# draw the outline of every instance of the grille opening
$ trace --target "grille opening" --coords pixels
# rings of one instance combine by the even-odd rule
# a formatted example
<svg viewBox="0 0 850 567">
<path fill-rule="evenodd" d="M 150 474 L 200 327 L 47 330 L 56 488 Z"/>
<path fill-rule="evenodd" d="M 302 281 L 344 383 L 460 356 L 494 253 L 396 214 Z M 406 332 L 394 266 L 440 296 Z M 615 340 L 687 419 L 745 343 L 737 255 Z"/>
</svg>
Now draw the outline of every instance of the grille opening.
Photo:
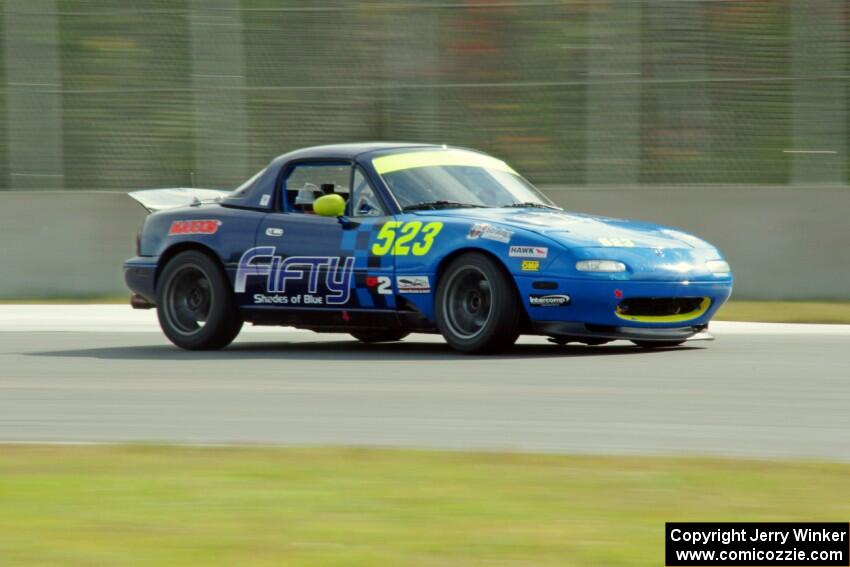
<svg viewBox="0 0 850 567">
<path fill-rule="evenodd" d="M 698 311 L 702 308 L 707 298 L 701 297 L 640 297 L 636 298 L 628 298 L 621 301 L 617 308 L 617 314 L 628 316 L 663 316 L 680 315 Z"/>
</svg>

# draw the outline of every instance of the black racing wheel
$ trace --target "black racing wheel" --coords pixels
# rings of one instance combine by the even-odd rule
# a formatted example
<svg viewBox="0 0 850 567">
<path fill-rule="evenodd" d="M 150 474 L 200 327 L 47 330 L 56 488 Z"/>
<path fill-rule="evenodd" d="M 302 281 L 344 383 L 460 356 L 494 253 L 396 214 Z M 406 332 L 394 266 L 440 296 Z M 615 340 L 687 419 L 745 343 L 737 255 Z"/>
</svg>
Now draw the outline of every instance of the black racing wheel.
<svg viewBox="0 0 850 567">
<path fill-rule="evenodd" d="M 438 328 L 451 347 L 464 353 L 489 353 L 501 351 L 511 346 L 518 339 L 522 318 L 522 308 L 511 280 L 502 267 L 489 257 L 471 251 L 460 256 L 449 264 L 438 283 L 436 303 L 436 319 Z"/>
<path fill-rule="evenodd" d="M 223 271 L 215 261 L 202 252 L 192 250 L 179 253 L 167 263 L 159 277 L 157 288 L 157 314 L 163 332 L 176 346 L 190 350 L 210 350 L 223 348 L 232 342 L 239 332 L 243 322 L 236 308 L 230 286 Z"/>
<path fill-rule="evenodd" d="M 349 332 L 353 337 L 362 342 L 367 343 L 388 342 L 399 341 L 409 335 L 409 332 L 402 330 L 382 330 L 362 330 Z"/>
</svg>

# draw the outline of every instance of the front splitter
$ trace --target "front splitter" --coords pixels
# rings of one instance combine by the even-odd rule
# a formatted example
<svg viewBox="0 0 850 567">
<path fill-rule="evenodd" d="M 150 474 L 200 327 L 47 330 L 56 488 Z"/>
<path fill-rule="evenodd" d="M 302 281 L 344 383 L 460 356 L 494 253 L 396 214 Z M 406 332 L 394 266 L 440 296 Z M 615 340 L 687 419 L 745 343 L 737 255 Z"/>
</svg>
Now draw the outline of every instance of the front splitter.
<svg viewBox="0 0 850 567">
<path fill-rule="evenodd" d="M 707 331 L 707 325 L 689 326 L 666 328 L 655 328 L 597 325 L 578 322 L 545 321 L 532 324 L 535 334 L 567 338 L 584 338 L 614 340 L 630 340 L 668 342 L 690 340 L 712 340 L 715 338 Z"/>
</svg>

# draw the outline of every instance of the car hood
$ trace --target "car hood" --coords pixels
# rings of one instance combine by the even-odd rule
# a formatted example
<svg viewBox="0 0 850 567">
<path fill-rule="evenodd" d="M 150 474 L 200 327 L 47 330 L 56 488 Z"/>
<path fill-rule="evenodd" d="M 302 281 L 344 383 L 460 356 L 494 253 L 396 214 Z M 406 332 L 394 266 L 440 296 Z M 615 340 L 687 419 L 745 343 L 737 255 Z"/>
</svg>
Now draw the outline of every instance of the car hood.
<svg viewBox="0 0 850 567">
<path fill-rule="evenodd" d="M 543 235 L 568 247 L 615 247 L 681 249 L 714 249 L 712 245 L 701 239 L 681 231 L 667 227 L 650 223 L 610 218 L 564 211 L 538 209 L 484 208 L 480 209 L 452 209 L 436 211 L 428 211 L 423 214 L 465 218 L 477 222 L 487 222 L 501 225 L 511 228 L 519 228 Z"/>
</svg>

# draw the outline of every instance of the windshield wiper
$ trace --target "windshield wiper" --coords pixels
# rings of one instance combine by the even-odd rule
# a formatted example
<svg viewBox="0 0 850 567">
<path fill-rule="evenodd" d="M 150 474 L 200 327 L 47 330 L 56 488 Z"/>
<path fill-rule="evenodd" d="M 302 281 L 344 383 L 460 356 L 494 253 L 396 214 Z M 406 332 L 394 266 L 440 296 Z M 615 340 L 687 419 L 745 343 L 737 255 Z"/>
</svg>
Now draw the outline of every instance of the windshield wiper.
<svg viewBox="0 0 850 567">
<path fill-rule="evenodd" d="M 508 205 L 504 205 L 503 208 L 542 208 L 556 210 L 562 210 L 558 207 L 537 202 L 523 202 L 519 203 L 513 203 Z"/>
<path fill-rule="evenodd" d="M 439 201 L 424 202 L 406 206 L 401 209 L 405 212 L 420 210 L 432 210 L 444 208 L 484 208 L 484 205 L 474 204 L 443 200 L 437 200 Z"/>
</svg>

